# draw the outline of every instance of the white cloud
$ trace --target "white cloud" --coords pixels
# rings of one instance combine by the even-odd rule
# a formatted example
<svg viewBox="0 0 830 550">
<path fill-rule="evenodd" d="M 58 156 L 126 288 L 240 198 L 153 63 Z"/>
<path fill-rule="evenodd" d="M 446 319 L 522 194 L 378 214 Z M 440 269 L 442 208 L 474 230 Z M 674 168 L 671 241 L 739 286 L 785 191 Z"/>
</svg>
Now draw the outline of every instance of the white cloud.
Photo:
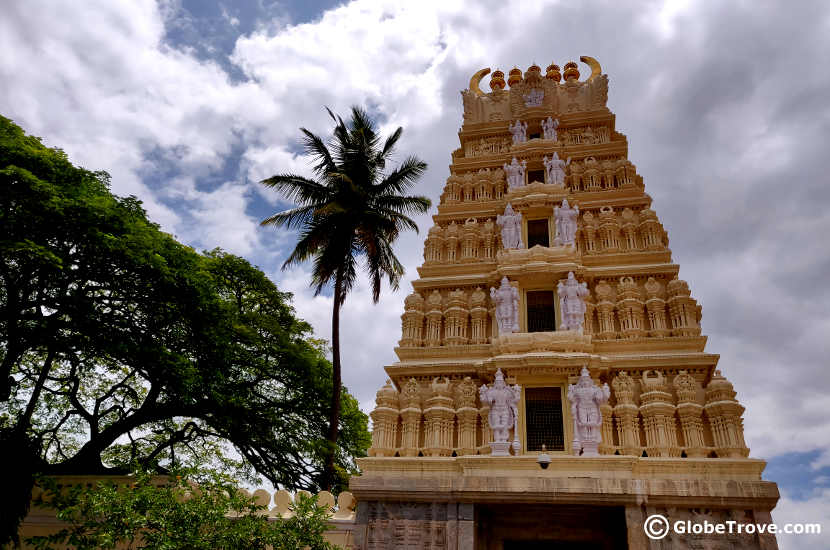
<svg viewBox="0 0 830 550">
<path fill-rule="evenodd" d="M 201 248 L 226 247 L 268 270 L 284 289 L 294 291 L 296 311 L 329 339 L 331 300 L 310 295 L 306 270 L 276 271 L 293 242 L 286 231 L 259 228 L 253 210 L 281 207 L 275 194 L 253 183 L 276 172 L 310 173 L 305 159 L 297 156 L 300 125 L 325 136 L 332 125 L 323 105 L 345 115 L 351 104 L 366 104 L 383 118 L 385 132 L 401 124 L 406 130 L 399 150 L 420 154 L 431 166 L 418 191 L 438 200 L 461 121 L 460 91 L 477 68 L 559 64 L 587 53 L 599 59 L 612 80 L 608 106 L 617 114 L 617 129 L 629 136 L 630 152 L 672 240 L 673 255 L 703 308 L 704 333 L 710 335 L 708 350 L 721 354 L 721 366 L 747 407 L 747 436 L 754 456 L 771 457 L 793 451 L 821 450 L 818 465 L 830 464 L 830 376 L 825 352 L 830 330 L 826 315 L 830 302 L 824 274 L 830 266 L 830 250 L 821 239 L 830 229 L 823 149 L 830 134 L 827 72 L 818 70 L 829 45 L 818 6 L 718 5 L 677 2 L 557 4 L 549 3 L 376 2 L 357 0 L 327 12 L 310 24 L 288 25 L 286 19 L 263 21 L 254 33 L 239 37 L 232 58 L 250 80 L 233 84 L 218 65 L 164 44 L 164 19 L 178 12 L 176 3 L 88 1 L 81 10 L 75 3 L 36 1 L 9 4 L 0 22 L 0 95 L 3 111 L 29 131 L 66 150 L 75 163 L 112 172 L 115 192 L 138 195 L 165 229 Z M 386 293 L 375 307 L 363 281 L 348 298 L 343 313 L 344 377 L 347 384 L 367 408 L 385 377 L 382 366 L 393 362 L 403 298 L 410 290 L 407 278 L 398 294 Z M 421 261 L 423 236 L 405 236 L 397 249 L 411 279 Z M 232 152 L 242 159 L 238 171 L 207 187 L 203 180 L 219 171 Z M 827 504 L 825 493 L 805 503 L 782 498 L 781 511 Z M 175 174 L 150 186 L 141 176 L 174 165 Z"/>
</svg>

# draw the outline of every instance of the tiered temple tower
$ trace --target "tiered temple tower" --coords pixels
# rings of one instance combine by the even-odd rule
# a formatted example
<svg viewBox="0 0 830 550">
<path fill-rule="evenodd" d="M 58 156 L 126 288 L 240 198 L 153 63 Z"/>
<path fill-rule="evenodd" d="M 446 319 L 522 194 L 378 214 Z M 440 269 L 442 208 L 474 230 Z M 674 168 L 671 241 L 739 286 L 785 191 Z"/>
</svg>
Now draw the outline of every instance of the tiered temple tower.
<svg viewBox="0 0 830 550">
<path fill-rule="evenodd" d="M 670 521 L 767 523 L 779 496 L 776 484 L 760 480 L 764 461 L 750 458 L 743 434 L 743 411 L 731 384 L 717 368 L 718 355 L 707 353 L 700 326 L 701 309 L 672 259 L 668 238 L 628 154 L 627 139 L 615 129 L 615 117 L 606 106 L 608 79 L 594 58 L 581 57 L 592 73 L 581 81 L 577 63 L 510 71 L 506 82 L 502 71 L 493 72 L 488 94 L 479 87 L 489 68 L 476 73 L 462 94 L 464 109 L 459 148 L 453 151 L 449 176 L 425 243 L 424 262 L 405 302 L 397 363 L 385 367 L 390 380 L 377 392 L 370 457 L 358 461 L 363 475 L 352 478 L 351 489 L 358 500 L 356 543 L 358 548 L 486 549 L 579 547 L 596 549 L 777 548 L 774 536 L 753 534 L 670 534 L 661 540 L 648 539 L 642 526 L 647 517 L 660 513 Z"/>
</svg>

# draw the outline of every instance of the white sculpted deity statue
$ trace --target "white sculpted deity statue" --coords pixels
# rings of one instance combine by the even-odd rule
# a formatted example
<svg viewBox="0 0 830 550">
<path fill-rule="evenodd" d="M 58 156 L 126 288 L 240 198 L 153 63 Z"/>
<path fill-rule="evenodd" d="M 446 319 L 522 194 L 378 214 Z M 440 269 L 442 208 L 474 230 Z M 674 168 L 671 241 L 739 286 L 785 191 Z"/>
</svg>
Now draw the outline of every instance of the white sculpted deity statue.
<svg viewBox="0 0 830 550">
<path fill-rule="evenodd" d="M 575 246 L 575 236 L 577 228 L 577 222 L 579 211 L 578 206 L 570 207 L 567 199 L 563 199 L 562 205 L 554 208 L 555 226 L 556 235 L 554 241 L 554 245 L 559 246 Z"/>
<path fill-rule="evenodd" d="M 545 167 L 547 175 L 547 184 L 561 185 L 564 184 L 565 176 L 565 168 L 571 161 L 571 157 L 568 157 L 567 161 L 561 160 L 557 152 L 555 152 L 550 160 L 546 155 L 543 159 L 543 163 Z"/>
<path fill-rule="evenodd" d="M 510 164 L 504 164 L 503 168 L 505 172 L 509 189 L 520 187 L 524 185 L 524 179 L 527 161 L 523 160 L 520 164 L 517 160 L 514 156 Z"/>
<path fill-rule="evenodd" d="M 509 124 L 508 128 L 511 134 L 512 134 L 513 144 L 523 143 L 527 141 L 526 133 L 528 124 L 517 119 L 515 124 Z"/>
<path fill-rule="evenodd" d="M 582 333 L 586 308 L 584 297 L 588 295 L 587 282 L 579 283 L 576 279 L 573 272 L 569 272 L 566 282 L 559 282 L 557 288 L 560 304 L 560 311 L 563 319 L 559 330 L 575 330 Z"/>
<path fill-rule="evenodd" d="M 517 406 L 521 396 L 521 387 L 517 385 L 509 386 L 505 383 L 502 371 L 498 369 L 496 373 L 494 382 L 489 388 L 485 383 L 480 387 L 479 394 L 482 405 L 489 405 L 489 425 L 493 435 L 493 440 L 490 444 L 493 456 L 508 456 L 510 447 L 509 436 L 510 429 L 514 429 L 514 439 L 512 444 L 515 454 L 519 453 L 520 447 L 517 428 L 518 418 Z"/>
<path fill-rule="evenodd" d="M 557 141 L 557 129 L 559 125 L 559 120 L 549 117 L 541 122 L 543 132 L 543 139 Z"/>
<path fill-rule="evenodd" d="M 497 223 L 501 229 L 502 244 L 505 249 L 519 249 L 524 248 L 522 237 L 522 214 L 514 212 L 510 203 L 508 203 L 505 210 L 504 215 L 497 215 Z"/>
<path fill-rule="evenodd" d="M 496 318 L 499 331 L 499 334 L 518 332 L 519 328 L 519 306 L 518 308 L 519 295 L 518 290 L 512 286 L 506 276 L 502 278 L 500 288 L 491 287 L 490 292 L 491 297 L 496 307 Z"/>
<path fill-rule="evenodd" d="M 591 379 L 587 368 L 583 367 L 577 384 L 569 384 L 568 389 L 568 399 L 571 404 L 571 412 L 574 423 L 573 453 L 578 456 L 581 450 L 583 456 L 599 456 L 598 447 L 601 442 L 602 413 L 600 407 L 607 402 L 610 396 L 610 390 L 607 383 L 600 387 L 595 385 Z"/>
</svg>

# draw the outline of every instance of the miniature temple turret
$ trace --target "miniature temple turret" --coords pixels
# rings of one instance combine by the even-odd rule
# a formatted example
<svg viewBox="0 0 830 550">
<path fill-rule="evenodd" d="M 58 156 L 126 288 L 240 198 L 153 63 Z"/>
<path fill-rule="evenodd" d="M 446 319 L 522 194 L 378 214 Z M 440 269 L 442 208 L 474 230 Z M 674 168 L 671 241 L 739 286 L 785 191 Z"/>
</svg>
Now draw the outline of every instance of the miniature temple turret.
<svg viewBox="0 0 830 550">
<path fill-rule="evenodd" d="M 359 503 L 353 547 L 362 550 L 393 548 L 453 549 L 523 548 L 535 541 L 543 547 L 627 548 L 665 550 L 690 547 L 775 549 L 775 537 L 723 538 L 712 537 L 649 539 L 642 530 L 647 516 L 660 513 L 670 521 L 707 517 L 709 521 L 767 521 L 778 498 L 776 485 L 761 478 L 765 462 L 749 457 L 738 394 L 718 368 L 719 356 L 709 352 L 701 329 L 702 309 L 672 256 L 667 235 L 629 153 L 628 144 L 607 104 L 609 79 L 595 59 L 583 56 L 584 72 L 575 61 L 494 72 L 487 92 L 480 85 L 491 69 L 478 70 L 462 93 L 463 121 L 448 173 L 432 175 L 446 180 L 423 247 L 424 261 L 404 302 L 396 362 L 385 366 L 389 381 L 377 392 L 370 457 L 358 459 L 361 475 L 351 478 L 350 487 Z"/>
</svg>

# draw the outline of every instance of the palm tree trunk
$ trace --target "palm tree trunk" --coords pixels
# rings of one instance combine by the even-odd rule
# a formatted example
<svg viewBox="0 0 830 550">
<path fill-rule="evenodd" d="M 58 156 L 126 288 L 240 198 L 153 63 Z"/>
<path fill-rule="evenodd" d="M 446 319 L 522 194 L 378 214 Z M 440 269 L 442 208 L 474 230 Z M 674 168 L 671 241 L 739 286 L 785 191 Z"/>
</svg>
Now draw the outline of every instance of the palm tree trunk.
<svg viewBox="0 0 830 550">
<path fill-rule="evenodd" d="M 341 409 L 341 390 L 342 386 L 341 373 L 339 326 L 340 322 L 339 316 L 342 303 L 342 272 L 338 271 L 335 282 L 332 319 L 332 393 L 327 436 L 328 448 L 323 474 L 322 483 L 323 488 L 330 491 L 333 487 L 335 482 L 335 458 L 339 427 L 339 420 Z"/>
</svg>

